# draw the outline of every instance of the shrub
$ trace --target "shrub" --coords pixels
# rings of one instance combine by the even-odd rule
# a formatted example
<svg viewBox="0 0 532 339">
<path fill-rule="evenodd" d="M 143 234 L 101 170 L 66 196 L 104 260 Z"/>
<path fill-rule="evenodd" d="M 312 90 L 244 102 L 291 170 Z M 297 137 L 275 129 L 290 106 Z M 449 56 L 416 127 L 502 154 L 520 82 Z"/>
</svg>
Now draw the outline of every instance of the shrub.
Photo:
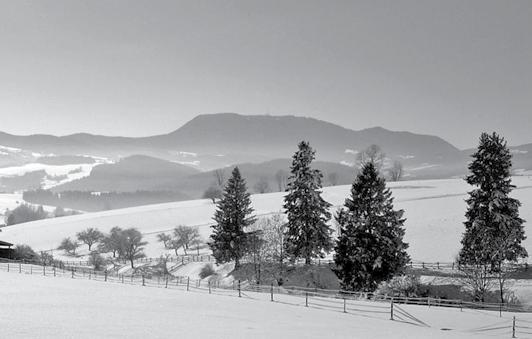
<svg viewBox="0 0 532 339">
<path fill-rule="evenodd" d="M 33 250 L 30 246 L 22 244 L 18 244 L 14 247 L 13 252 L 13 259 L 18 260 L 32 260 L 38 257 L 37 253 Z"/>
<path fill-rule="evenodd" d="M 89 257 L 88 263 L 94 267 L 94 270 L 102 270 L 106 264 L 106 260 L 97 252 L 92 252 Z"/>
<path fill-rule="evenodd" d="M 199 274 L 200 278 L 203 279 L 216 273 L 215 272 L 215 271 L 212 265 L 213 264 L 206 264 L 201 270 Z"/>
<path fill-rule="evenodd" d="M 378 287 L 376 293 L 381 294 L 395 296 L 413 297 L 417 297 L 419 294 L 421 285 L 419 277 L 414 275 L 403 275 L 399 276 L 396 276 L 389 280 L 381 283 Z"/>
</svg>

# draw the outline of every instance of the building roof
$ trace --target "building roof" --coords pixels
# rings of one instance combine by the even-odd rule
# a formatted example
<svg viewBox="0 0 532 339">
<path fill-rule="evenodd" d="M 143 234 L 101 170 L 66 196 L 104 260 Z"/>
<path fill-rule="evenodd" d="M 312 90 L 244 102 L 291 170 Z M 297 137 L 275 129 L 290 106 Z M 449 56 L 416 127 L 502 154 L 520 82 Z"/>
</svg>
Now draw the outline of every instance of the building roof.
<svg viewBox="0 0 532 339">
<path fill-rule="evenodd" d="M 13 246 L 13 244 L 3 241 L 0 240 L 0 246 L 5 246 L 9 247 Z"/>
</svg>

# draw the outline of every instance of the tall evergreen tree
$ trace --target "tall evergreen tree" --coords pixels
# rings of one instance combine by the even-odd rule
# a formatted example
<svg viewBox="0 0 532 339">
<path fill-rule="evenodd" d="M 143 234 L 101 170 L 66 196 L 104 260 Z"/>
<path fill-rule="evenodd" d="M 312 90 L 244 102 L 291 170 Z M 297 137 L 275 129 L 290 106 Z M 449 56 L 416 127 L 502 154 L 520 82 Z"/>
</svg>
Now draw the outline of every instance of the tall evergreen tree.
<svg viewBox="0 0 532 339">
<path fill-rule="evenodd" d="M 327 223 L 332 217 L 328 209 L 331 205 L 321 197 L 322 180 L 323 174 L 319 171 L 310 167 L 311 163 L 315 157 L 315 152 L 310 146 L 308 142 L 303 141 L 298 144 L 298 151 L 294 154 L 292 164 L 290 168 L 291 174 L 288 179 L 287 194 L 284 199 L 284 206 L 287 216 L 286 250 L 287 254 L 294 258 L 304 258 L 306 264 L 310 264 L 313 257 L 324 257 L 324 252 L 328 252 L 332 249 L 331 230 Z"/>
<path fill-rule="evenodd" d="M 351 197 L 346 199 L 344 206 L 336 215 L 336 219 L 340 227 L 340 235 L 336 242 L 334 259 L 337 267 L 335 272 L 340 280 L 342 288 L 346 290 L 352 290 L 373 291 L 381 281 L 386 281 L 402 270 L 409 260 L 406 250 L 409 245 L 403 242 L 404 228 L 403 210 L 394 210 L 391 192 L 385 185 L 385 180 L 380 176 L 373 162 L 366 162 L 361 169 L 351 188 Z"/>
<path fill-rule="evenodd" d="M 466 213 L 465 230 L 462 240 L 462 248 L 459 255 L 460 264 L 475 266 L 486 271 L 497 274 L 499 278 L 501 302 L 504 302 L 503 294 L 504 266 L 505 262 L 514 262 L 529 255 L 521 243 L 526 238 L 523 226 L 524 220 L 519 217 L 520 202 L 516 199 L 510 198 L 509 194 L 515 186 L 511 184 L 510 172 L 511 168 L 511 154 L 504 139 L 495 133 L 490 134 L 482 133 L 477 151 L 472 155 L 473 160 L 468 166 L 470 173 L 466 179 L 467 183 L 477 188 L 469 192 L 469 197 L 466 201 L 468 206 Z"/>
<path fill-rule="evenodd" d="M 248 235 L 245 229 L 256 221 L 255 217 L 251 215 L 253 211 L 251 204 L 250 194 L 247 191 L 245 180 L 241 176 L 239 169 L 235 167 L 224 189 L 223 196 L 217 203 L 217 208 L 214 217 L 216 224 L 212 226 L 213 231 L 209 245 L 212 251 L 217 263 L 223 263 L 235 260 L 235 270 L 240 267 L 240 259 L 245 255 L 248 245 Z"/>
</svg>

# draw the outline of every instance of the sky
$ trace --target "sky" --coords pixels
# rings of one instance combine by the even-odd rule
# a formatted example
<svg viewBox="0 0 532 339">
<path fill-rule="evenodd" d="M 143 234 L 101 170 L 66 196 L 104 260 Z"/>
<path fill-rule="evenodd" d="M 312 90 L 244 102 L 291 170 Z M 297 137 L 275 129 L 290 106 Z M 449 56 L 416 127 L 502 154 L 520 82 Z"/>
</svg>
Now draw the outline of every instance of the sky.
<svg viewBox="0 0 532 339">
<path fill-rule="evenodd" d="M 377 126 L 439 136 L 461 148 L 474 147 L 482 131 L 498 131 L 513 145 L 532 143 L 532 1 L 451 0 L 441 1 L 422 0 L 314 1 L 310 0 L 256 1 L 207 1 L 57 0 L 21 1 L 0 0 L 0 131 L 16 134 L 48 133 L 58 135 L 82 132 L 108 135 L 141 136 L 169 133 L 199 114 L 229 112 L 246 114 L 295 115 L 322 119 L 356 130 Z"/>
</svg>

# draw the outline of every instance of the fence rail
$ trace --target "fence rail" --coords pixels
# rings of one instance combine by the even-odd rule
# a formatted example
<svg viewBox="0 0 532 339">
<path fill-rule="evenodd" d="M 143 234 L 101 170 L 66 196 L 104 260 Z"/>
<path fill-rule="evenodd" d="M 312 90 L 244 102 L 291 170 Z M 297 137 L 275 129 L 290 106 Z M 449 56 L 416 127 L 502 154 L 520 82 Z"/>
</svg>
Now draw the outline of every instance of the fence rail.
<svg viewBox="0 0 532 339">
<path fill-rule="evenodd" d="M 293 286 L 255 285 L 247 282 L 233 281 L 230 285 L 219 280 L 209 281 L 182 276 L 165 275 L 161 276 L 135 273 L 129 274 L 122 274 L 112 271 L 100 271 L 88 270 L 77 267 L 64 267 L 44 266 L 11 260 L 0 261 L 0 270 L 13 273 L 38 275 L 76 279 L 85 279 L 105 282 L 190 291 L 196 291 L 212 294 L 236 296 L 251 299 L 266 299 L 282 303 L 346 313 L 359 314 L 366 316 L 403 322 L 429 327 L 431 326 L 408 312 L 402 305 L 423 305 L 429 307 L 444 307 L 492 311 L 497 311 L 502 318 L 503 312 L 527 312 L 524 308 L 517 305 L 479 303 L 456 300 L 429 298 L 397 297 L 372 293 L 331 290 Z M 486 333 L 498 331 L 513 338 L 520 334 L 532 334 L 532 320 L 518 318 L 514 316 L 511 321 L 507 319 L 500 323 L 469 330 L 473 333 Z"/>
</svg>

